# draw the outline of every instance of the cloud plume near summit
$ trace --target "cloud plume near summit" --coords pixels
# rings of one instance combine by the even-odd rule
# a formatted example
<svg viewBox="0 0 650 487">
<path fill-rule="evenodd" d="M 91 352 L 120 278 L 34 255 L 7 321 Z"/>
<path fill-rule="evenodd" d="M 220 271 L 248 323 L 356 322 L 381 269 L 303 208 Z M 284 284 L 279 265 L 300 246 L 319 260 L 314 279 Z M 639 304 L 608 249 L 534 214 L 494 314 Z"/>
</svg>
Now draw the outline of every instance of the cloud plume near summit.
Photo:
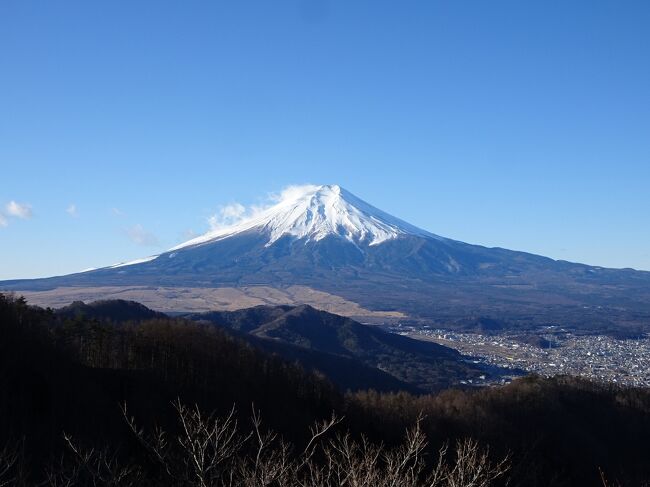
<svg viewBox="0 0 650 487">
<path fill-rule="evenodd" d="M 265 211 L 274 206 L 294 201 L 301 196 L 310 191 L 314 191 L 318 186 L 310 184 L 292 185 L 286 187 L 279 192 L 269 192 L 261 204 L 246 206 L 238 202 L 233 202 L 226 205 L 220 206 L 217 212 L 207 218 L 207 221 L 211 231 L 215 231 L 243 223 L 256 217 Z"/>
</svg>

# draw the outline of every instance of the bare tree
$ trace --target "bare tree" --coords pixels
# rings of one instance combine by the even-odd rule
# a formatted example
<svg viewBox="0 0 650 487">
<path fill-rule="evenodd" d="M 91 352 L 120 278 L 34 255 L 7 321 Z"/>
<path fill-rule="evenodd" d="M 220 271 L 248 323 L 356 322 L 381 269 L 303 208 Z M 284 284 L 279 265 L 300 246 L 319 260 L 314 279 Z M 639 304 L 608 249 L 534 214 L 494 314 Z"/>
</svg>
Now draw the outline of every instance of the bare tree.
<svg viewBox="0 0 650 487">
<path fill-rule="evenodd" d="M 258 487 L 284 486 L 292 487 L 489 487 L 497 479 L 504 476 L 509 468 L 509 457 L 504 458 L 496 462 L 490 460 L 488 449 L 482 449 L 476 441 L 469 439 L 456 442 L 452 456 L 447 445 L 439 449 L 437 461 L 429 465 L 425 460 L 427 441 L 421 427 L 421 418 L 406 432 L 402 445 L 392 448 L 370 442 L 365 436 L 356 441 L 349 433 L 338 433 L 329 438 L 329 434 L 342 420 L 333 415 L 329 420 L 316 423 L 311 429 L 311 436 L 304 449 L 298 452 L 275 433 L 263 427 L 260 412 L 252 408 L 252 431 L 242 433 L 236 419 L 234 407 L 226 416 L 203 415 L 197 407 L 190 408 L 177 401 L 173 404 L 179 418 L 180 432 L 172 441 L 168 441 L 166 433 L 158 428 L 149 437 L 136 425 L 134 419 L 127 414 L 126 405 L 122 409 L 124 416 L 131 429 L 154 461 L 158 463 L 166 474 L 167 481 L 158 485 L 188 485 L 200 487 L 233 486 Z"/>
<path fill-rule="evenodd" d="M 16 479 L 16 471 L 19 461 L 18 449 L 14 448 L 10 448 L 9 446 L 5 446 L 0 452 L 0 487 L 3 487 L 13 485 Z"/>
<path fill-rule="evenodd" d="M 503 477 L 509 469 L 509 461 L 508 457 L 494 463 L 489 460 L 489 451 L 481 449 L 475 440 L 465 440 L 457 442 L 453 458 L 449 458 L 447 444 L 439 450 L 437 461 L 427 469 L 424 454 L 427 444 L 426 438 L 421 428 L 421 419 L 418 419 L 414 427 L 407 431 L 403 444 L 395 448 L 388 448 L 382 445 L 373 445 L 363 436 L 359 442 L 354 441 L 349 434 L 338 435 L 323 446 L 323 459 L 320 464 L 309 461 L 306 475 L 298 485 L 369 487 L 408 487 L 417 486 L 440 487 L 488 487 L 498 478 Z"/>
<path fill-rule="evenodd" d="M 440 478 L 442 483 L 438 484 L 447 487 L 488 487 L 493 484 L 494 480 L 504 476 L 508 471 L 510 467 L 510 461 L 508 456 L 494 463 L 489 459 L 489 448 L 482 449 L 476 440 L 470 439 L 456 441 L 455 456 L 455 461 L 447 464 L 442 464 L 443 472 Z"/>
<path fill-rule="evenodd" d="M 151 460 L 161 468 L 168 480 L 180 481 L 179 477 L 175 474 L 176 466 L 173 458 L 171 457 L 172 453 L 172 447 L 167 438 L 167 434 L 161 427 L 156 427 L 150 435 L 146 434 L 143 428 L 138 427 L 133 416 L 129 415 L 126 403 L 121 406 L 122 414 L 127 424 L 134 435 L 149 456 Z"/>
<path fill-rule="evenodd" d="M 214 417 L 214 415 L 204 416 L 197 407 L 189 408 L 178 401 L 174 403 L 182 428 L 177 440 L 183 454 L 186 476 L 186 480 L 199 487 L 208 487 L 215 484 L 223 475 L 227 469 L 232 469 L 234 461 L 243 445 L 250 438 L 250 434 L 244 437 L 240 436 L 234 408 L 223 418 Z"/>
<path fill-rule="evenodd" d="M 46 473 L 47 480 L 45 484 L 54 487 L 69 487 L 81 485 L 86 485 L 96 487 L 136 487 L 142 483 L 142 471 L 138 466 L 130 464 L 124 464 L 119 461 L 117 453 L 111 451 L 107 448 L 99 449 L 93 448 L 85 449 L 75 442 L 72 437 L 64 433 L 64 440 L 71 454 L 66 458 L 62 458 L 59 464 L 50 468 Z"/>
<path fill-rule="evenodd" d="M 122 408 L 124 417 L 131 430 L 153 460 L 162 467 L 168 479 L 183 485 L 205 487 L 223 484 L 227 478 L 231 477 L 240 456 L 240 451 L 253 434 L 241 435 L 234 408 L 225 416 L 220 418 L 213 415 L 204 415 L 197 406 L 190 408 L 178 400 L 173 403 L 180 423 L 180 433 L 176 436 L 175 441 L 170 442 L 165 431 L 157 427 L 152 435 L 146 435 L 143 429 L 137 426 L 133 417 L 128 415 L 126 404 Z"/>
</svg>

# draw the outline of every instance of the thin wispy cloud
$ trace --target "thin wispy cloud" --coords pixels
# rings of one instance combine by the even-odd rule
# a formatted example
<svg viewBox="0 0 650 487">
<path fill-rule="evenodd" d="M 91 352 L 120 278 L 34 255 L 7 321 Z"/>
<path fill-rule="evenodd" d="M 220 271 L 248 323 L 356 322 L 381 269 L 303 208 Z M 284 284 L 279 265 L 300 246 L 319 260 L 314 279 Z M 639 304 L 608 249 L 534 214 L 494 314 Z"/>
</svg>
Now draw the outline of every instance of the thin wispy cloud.
<svg viewBox="0 0 650 487">
<path fill-rule="evenodd" d="M 236 224 L 244 219 L 249 210 L 243 205 L 239 203 L 231 203 L 220 208 L 218 212 L 208 218 L 208 223 L 211 230 L 216 230 Z"/>
<path fill-rule="evenodd" d="M 7 227 L 8 225 L 8 221 L 6 217 L 2 214 L 0 212 L 0 227 Z"/>
<path fill-rule="evenodd" d="M 181 234 L 178 241 L 183 242 L 192 239 L 200 235 L 192 229 L 188 229 L 181 233 Z"/>
<path fill-rule="evenodd" d="M 32 207 L 28 204 L 20 203 L 13 200 L 6 204 L 5 208 L 7 215 L 23 219 L 28 219 L 33 216 Z"/>
<path fill-rule="evenodd" d="M 71 204 L 67 207 L 66 211 L 71 217 L 76 218 L 79 216 L 78 210 L 75 204 Z"/>
<path fill-rule="evenodd" d="M 130 240 L 135 243 L 139 245 L 146 246 L 157 246 L 159 242 L 157 237 L 152 233 L 148 231 L 140 224 L 136 224 L 126 229 L 126 233 Z"/>
<path fill-rule="evenodd" d="M 111 213 L 115 216 L 124 216 L 124 212 L 119 209 L 115 207 L 111 208 Z"/>
</svg>

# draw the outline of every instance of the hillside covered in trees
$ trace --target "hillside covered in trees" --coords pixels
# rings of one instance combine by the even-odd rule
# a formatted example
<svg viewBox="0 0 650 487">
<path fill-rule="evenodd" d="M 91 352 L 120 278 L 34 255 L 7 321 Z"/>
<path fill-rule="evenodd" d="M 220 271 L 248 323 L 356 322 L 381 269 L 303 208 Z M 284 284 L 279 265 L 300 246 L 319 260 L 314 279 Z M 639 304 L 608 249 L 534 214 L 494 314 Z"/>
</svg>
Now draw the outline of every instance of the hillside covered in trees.
<svg viewBox="0 0 650 487">
<path fill-rule="evenodd" d="M 239 332 L 210 323 L 166 317 L 128 304 L 130 314 L 114 303 L 90 317 L 80 304 L 76 312 L 57 312 L 30 306 L 22 299 L 0 294 L 0 484 L 13 485 L 88 485 L 90 477 L 99 485 L 228 485 L 227 480 L 253 485 L 300 485 L 338 485 L 343 471 L 331 465 L 347 465 L 347 471 L 364 472 L 373 485 L 398 477 L 407 483 L 393 485 L 452 485 L 466 469 L 483 468 L 485 485 L 550 486 L 602 485 L 601 471 L 611 484 L 640 485 L 650 477 L 650 391 L 597 384 L 566 377 L 551 379 L 527 377 L 500 388 L 473 390 L 450 389 L 434 394 L 361 390 L 345 393 L 321 372 L 305 369 L 257 347 Z M 193 439 L 207 440 L 209 457 L 221 451 L 210 438 L 238 439 L 220 463 L 200 475 L 191 456 Z M 264 437 L 270 439 L 261 454 L 259 446 Z"/>
<path fill-rule="evenodd" d="M 295 306 L 260 306 L 234 311 L 218 311 L 186 315 L 190 319 L 202 323 L 209 323 L 238 332 L 257 347 L 292 360 L 297 360 L 307 368 L 321 370 L 343 390 L 376 388 L 384 391 L 405 390 L 421 392 L 431 392 L 459 384 L 464 381 L 499 372 L 470 362 L 456 350 L 430 342 L 422 341 L 385 331 L 376 326 L 366 326 L 352 319 L 316 309 L 307 305 Z M 377 381 L 373 384 L 349 380 L 357 370 L 369 368 L 385 376 L 383 383 Z M 321 357 L 321 362 L 314 365 L 312 357 Z"/>
</svg>

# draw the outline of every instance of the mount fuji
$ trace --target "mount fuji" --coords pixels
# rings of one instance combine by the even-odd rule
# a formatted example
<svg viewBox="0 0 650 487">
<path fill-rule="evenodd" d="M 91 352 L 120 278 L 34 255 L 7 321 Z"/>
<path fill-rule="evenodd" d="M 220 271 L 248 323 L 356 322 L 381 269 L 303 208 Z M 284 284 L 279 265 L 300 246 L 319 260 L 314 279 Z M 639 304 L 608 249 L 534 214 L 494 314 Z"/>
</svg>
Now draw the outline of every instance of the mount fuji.
<svg viewBox="0 0 650 487">
<path fill-rule="evenodd" d="M 200 311 L 212 309 L 236 309 L 258 304 L 307 304 L 343 314 L 381 319 L 422 320 L 458 324 L 489 322 L 501 327 L 552 324 L 600 329 L 650 326 L 650 272 L 602 268 L 556 260 L 522 252 L 473 245 L 438 236 L 383 212 L 337 185 L 302 186 L 285 192 L 276 204 L 249 215 L 234 224 L 213 230 L 156 256 L 80 273 L 50 278 L 0 282 L 0 289 L 19 291 L 39 305 L 64 305 L 76 299 L 118 297 L 134 299 L 157 309 L 180 311 Z"/>
</svg>

